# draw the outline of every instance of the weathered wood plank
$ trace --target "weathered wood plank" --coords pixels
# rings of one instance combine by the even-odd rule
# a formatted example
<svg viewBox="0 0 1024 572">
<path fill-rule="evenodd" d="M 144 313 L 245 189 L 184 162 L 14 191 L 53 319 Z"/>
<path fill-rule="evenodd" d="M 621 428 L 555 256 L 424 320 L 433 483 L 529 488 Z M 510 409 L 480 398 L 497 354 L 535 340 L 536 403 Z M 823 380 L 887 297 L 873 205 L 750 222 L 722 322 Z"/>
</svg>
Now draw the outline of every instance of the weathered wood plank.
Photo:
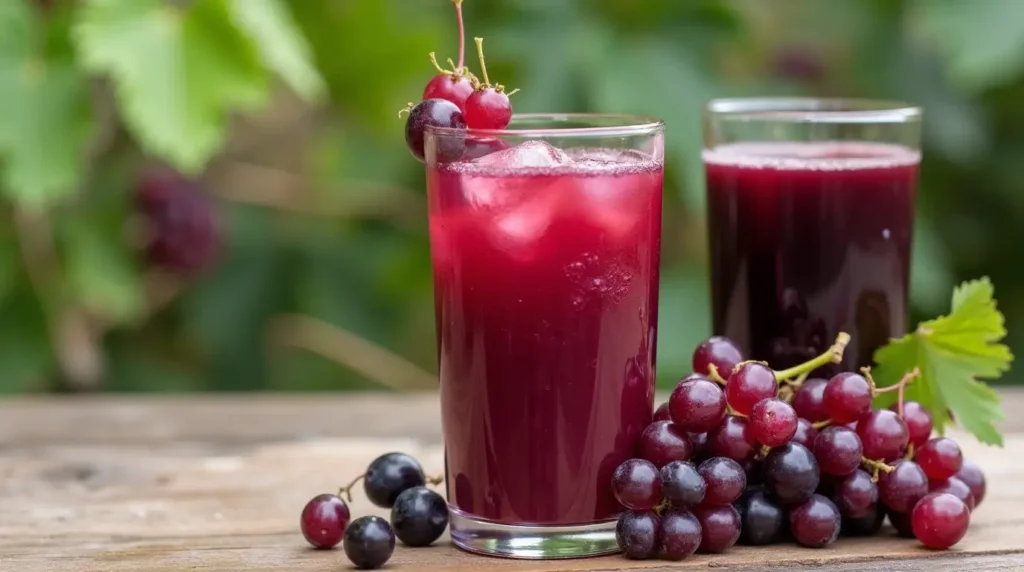
<svg viewBox="0 0 1024 572">
<path fill-rule="evenodd" d="M 401 449 L 419 458 L 429 472 L 440 473 L 443 457 L 438 435 L 436 397 L 424 395 L 386 397 L 365 395 L 352 397 L 320 396 L 197 397 L 177 398 L 16 399 L 0 403 L 0 570 L 7 572 L 235 571 L 333 571 L 348 568 L 342 551 L 321 552 L 308 549 L 297 529 L 298 511 L 313 494 L 335 490 L 381 452 Z M 696 557 L 683 563 L 633 562 L 617 557 L 584 560 L 537 562 L 500 560 L 464 554 L 452 548 L 446 538 L 430 549 L 398 549 L 389 569 L 423 572 L 472 571 L 574 572 L 584 570 L 669 570 L 711 568 L 740 571 L 767 570 L 1015 570 L 1024 570 L 1024 544 L 1019 537 L 1024 522 L 1024 430 L 1008 434 L 1005 450 L 986 448 L 958 434 L 966 455 L 982 464 L 989 479 L 989 495 L 973 516 L 971 532 L 952 552 L 927 552 L 915 542 L 886 535 L 871 539 L 844 540 L 825 550 L 808 550 L 787 545 L 754 549 L 737 547 L 725 555 Z M 352 507 L 355 514 L 387 514 L 358 495 Z M 1024 412 L 1024 393 L 1008 393 L 1008 411 Z"/>
<path fill-rule="evenodd" d="M 114 444 L 184 442 L 258 443 L 268 441 L 313 439 L 323 437 L 410 437 L 424 443 L 440 443 L 440 412 L 436 393 L 383 394 L 379 393 L 313 394 L 263 394 L 212 394 L 181 396 L 105 396 L 19 397 L 0 400 L 0 447 L 58 444 Z M 1000 426 L 1004 432 L 1024 432 L 1024 389 L 1001 390 L 1006 411 L 1013 412 Z"/>
</svg>

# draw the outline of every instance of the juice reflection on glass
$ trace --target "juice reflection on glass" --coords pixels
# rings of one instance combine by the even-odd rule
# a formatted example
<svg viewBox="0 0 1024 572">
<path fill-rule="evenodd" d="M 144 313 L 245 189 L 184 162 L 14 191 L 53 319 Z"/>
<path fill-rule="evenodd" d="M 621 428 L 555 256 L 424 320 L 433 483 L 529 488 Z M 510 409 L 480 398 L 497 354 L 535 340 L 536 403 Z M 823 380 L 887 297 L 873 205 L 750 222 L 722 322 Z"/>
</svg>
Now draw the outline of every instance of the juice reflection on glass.
<svg viewBox="0 0 1024 572">
<path fill-rule="evenodd" d="M 612 471 L 633 454 L 636 440 L 652 418 L 660 245 L 662 174 L 661 124 L 638 118 L 593 116 L 517 117 L 508 131 L 488 133 L 433 129 L 427 131 L 428 192 L 448 493 L 453 541 L 466 550 L 525 558 L 569 557 L 616 551 L 613 522 L 620 510 L 610 490 Z M 494 150 L 490 154 L 444 162 L 442 156 L 465 143 L 478 156 L 482 147 Z"/>
<path fill-rule="evenodd" d="M 706 114 L 704 159 L 707 187 L 714 332 L 732 338 L 751 359 L 768 360 L 775 369 L 791 367 L 825 351 L 841 330 L 853 336 L 843 364 L 821 369 L 819 375 L 870 364 L 873 351 L 893 337 L 905 334 L 914 206 L 919 166 L 920 109 L 897 103 L 844 100 L 754 99 L 712 101 Z"/>
</svg>

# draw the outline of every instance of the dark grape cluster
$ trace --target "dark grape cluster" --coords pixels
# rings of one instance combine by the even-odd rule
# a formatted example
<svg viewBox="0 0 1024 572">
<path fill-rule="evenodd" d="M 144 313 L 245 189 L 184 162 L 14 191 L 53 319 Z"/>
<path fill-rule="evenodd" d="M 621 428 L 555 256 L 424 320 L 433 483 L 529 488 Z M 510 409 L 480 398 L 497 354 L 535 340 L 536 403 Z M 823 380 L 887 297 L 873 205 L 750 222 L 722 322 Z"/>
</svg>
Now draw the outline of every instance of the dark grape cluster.
<svg viewBox="0 0 1024 572">
<path fill-rule="evenodd" d="M 395 547 L 396 538 L 406 545 L 412 547 L 428 546 L 437 540 L 447 528 L 449 515 L 445 498 L 425 485 L 439 483 L 440 479 L 428 479 L 419 463 L 409 455 L 395 452 L 382 455 L 371 462 L 365 472 L 335 494 L 321 494 L 310 500 L 303 509 L 300 520 L 301 533 L 314 548 L 331 549 L 342 541 L 344 551 L 352 563 L 359 569 L 376 569 L 384 565 L 391 557 Z M 350 522 L 350 509 L 343 495 L 351 502 L 350 490 L 359 481 L 363 482 L 364 493 L 375 506 L 391 509 L 390 521 L 376 516 L 365 516 Z"/>
<path fill-rule="evenodd" d="M 135 207 L 143 223 L 142 239 L 147 261 L 150 265 L 167 269 L 180 274 L 192 274 L 208 268 L 217 258 L 221 249 L 221 233 L 218 213 L 213 203 L 196 182 L 186 178 L 176 171 L 164 168 L 153 168 L 142 173 L 137 183 L 135 191 Z"/>
<path fill-rule="evenodd" d="M 869 370 L 839 373 L 828 379 L 808 376 L 826 365 L 840 363 L 849 336 L 842 334 L 827 352 L 793 368 L 777 372 L 764 362 L 745 361 L 741 351 L 728 338 L 714 337 L 699 345 L 692 356 L 695 373 L 683 378 L 660 407 L 638 446 L 639 458 L 626 461 L 617 472 L 612 488 L 627 511 L 618 524 L 618 539 L 625 555 L 631 558 L 681 558 L 695 551 L 722 552 L 734 544 L 763 545 L 789 540 L 810 548 L 827 547 L 839 537 L 876 535 L 887 517 L 900 534 L 916 538 L 930 548 L 949 548 L 966 533 L 970 513 L 985 494 L 985 478 L 976 464 L 965 462 L 957 443 L 945 437 L 932 437 L 932 416 L 920 403 L 902 400 L 902 390 L 918 373 L 912 372 L 893 388 L 877 388 Z M 873 409 L 876 395 L 888 391 L 899 391 L 899 401 L 888 409 Z"/>
</svg>

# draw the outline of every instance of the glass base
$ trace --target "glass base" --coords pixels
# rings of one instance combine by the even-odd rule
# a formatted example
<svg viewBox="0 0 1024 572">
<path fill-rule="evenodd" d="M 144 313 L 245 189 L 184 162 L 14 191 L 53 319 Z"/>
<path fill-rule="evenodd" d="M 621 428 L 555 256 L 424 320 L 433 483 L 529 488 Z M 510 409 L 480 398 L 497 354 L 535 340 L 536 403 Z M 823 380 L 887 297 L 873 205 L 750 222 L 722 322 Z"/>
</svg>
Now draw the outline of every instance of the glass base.
<svg viewBox="0 0 1024 572">
<path fill-rule="evenodd" d="M 476 554 L 519 559 L 557 559 L 590 557 L 620 552 L 615 536 L 616 519 L 589 524 L 569 526 L 509 525 L 475 518 L 450 506 L 449 530 L 453 542 L 457 547 Z"/>
</svg>

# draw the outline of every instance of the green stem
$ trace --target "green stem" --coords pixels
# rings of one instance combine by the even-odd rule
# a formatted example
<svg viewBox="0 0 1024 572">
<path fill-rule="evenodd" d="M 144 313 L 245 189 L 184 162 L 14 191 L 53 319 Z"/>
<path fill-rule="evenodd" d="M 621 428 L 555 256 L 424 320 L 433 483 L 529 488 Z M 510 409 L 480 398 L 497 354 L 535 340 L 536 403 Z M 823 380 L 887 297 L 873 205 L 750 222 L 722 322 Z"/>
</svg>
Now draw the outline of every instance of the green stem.
<svg viewBox="0 0 1024 572">
<path fill-rule="evenodd" d="M 463 0 L 451 0 L 454 5 L 457 17 L 459 32 L 459 44 L 457 73 L 464 67 L 465 43 L 464 25 L 462 9 L 461 5 Z"/>
<path fill-rule="evenodd" d="M 809 361 L 787 369 L 775 372 L 776 377 L 780 382 L 813 370 L 830 363 L 841 363 L 845 349 L 850 340 L 850 335 L 844 332 L 840 332 L 837 336 L 834 344 L 824 353 Z"/>
<path fill-rule="evenodd" d="M 482 85 L 486 88 L 490 88 L 491 86 L 486 68 L 485 59 L 483 51 L 483 38 L 475 38 L 481 71 L 484 80 Z"/>
<path fill-rule="evenodd" d="M 716 365 L 712 363 L 708 365 L 708 378 L 722 386 L 726 386 L 726 381 L 720 374 Z"/>
<path fill-rule="evenodd" d="M 344 496 L 346 498 L 347 502 L 351 503 L 352 501 L 351 489 L 361 480 L 365 478 L 365 473 L 356 477 L 348 484 L 344 487 L 339 490 L 338 495 L 340 497 Z"/>
</svg>

